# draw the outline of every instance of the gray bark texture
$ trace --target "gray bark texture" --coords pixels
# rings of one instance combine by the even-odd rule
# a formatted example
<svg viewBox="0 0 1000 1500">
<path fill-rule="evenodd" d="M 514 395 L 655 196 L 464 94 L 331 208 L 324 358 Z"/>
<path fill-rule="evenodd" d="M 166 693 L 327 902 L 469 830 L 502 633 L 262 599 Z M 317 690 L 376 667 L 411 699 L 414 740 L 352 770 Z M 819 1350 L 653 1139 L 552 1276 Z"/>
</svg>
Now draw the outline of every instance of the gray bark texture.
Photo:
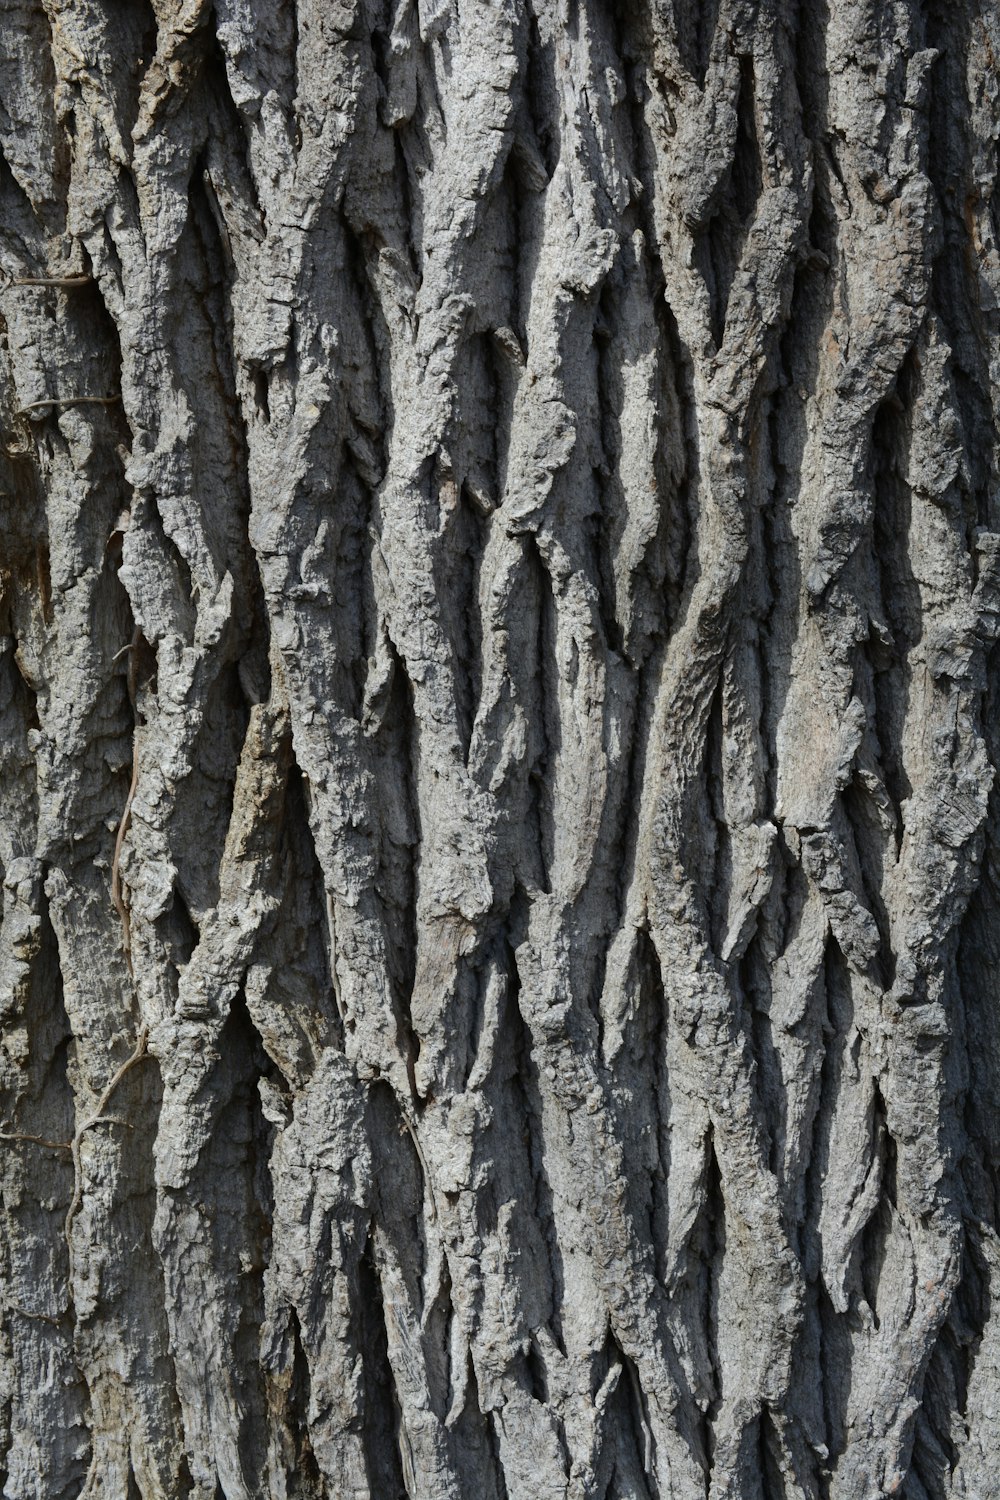
<svg viewBox="0 0 1000 1500">
<path fill-rule="evenodd" d="M 1000 694 L 1000 194 L 1000 3 L 982 0 L 4 0 L 0 14 L 0 867 L 0 1490 L 11 1500 L 992 1500 L 1000 1494 Z"/>
</svg>

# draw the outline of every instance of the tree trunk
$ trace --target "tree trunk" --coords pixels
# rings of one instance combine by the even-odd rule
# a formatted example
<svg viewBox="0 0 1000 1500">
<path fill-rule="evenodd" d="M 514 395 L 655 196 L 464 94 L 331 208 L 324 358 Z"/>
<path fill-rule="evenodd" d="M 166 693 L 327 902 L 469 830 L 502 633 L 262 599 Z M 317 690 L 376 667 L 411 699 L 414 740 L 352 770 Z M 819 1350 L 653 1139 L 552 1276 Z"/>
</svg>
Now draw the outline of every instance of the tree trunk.
<svg viewBox="0 0 1000 1500">
<path fill-rule="evenodd" d="M 0 1056 L 0 1467 L 7 1500 L 779 1500 L 987 1500 L 1000 1482 L 1000 808 L 991 790 L 999 753 L 1000 493 L 998 489 L 1000 6 L 982 0 L 4 0 L 0 60 L 2 546 Z"/>
</svg>

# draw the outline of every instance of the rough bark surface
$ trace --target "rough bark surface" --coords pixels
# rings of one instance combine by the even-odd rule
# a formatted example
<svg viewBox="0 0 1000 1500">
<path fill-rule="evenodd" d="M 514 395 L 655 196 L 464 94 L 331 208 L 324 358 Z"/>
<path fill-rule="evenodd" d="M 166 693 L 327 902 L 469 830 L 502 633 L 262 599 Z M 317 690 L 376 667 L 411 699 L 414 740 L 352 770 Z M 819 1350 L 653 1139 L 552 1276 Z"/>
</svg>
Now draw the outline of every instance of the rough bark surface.
<svg viewBox="0 0 1000 1500">
<path fill-rule="evenodd" d="M 992 782 L 999 754 L 1000 498 L 999 7 L 982 0 L 4 0 L 0 36 L 2 654 L 0 658 L 0 1484 L 8 1500 L 397 1500 L 938 1500 L 996 1496 L 1000 1482 L 1000 812 Z"/>
</svg>

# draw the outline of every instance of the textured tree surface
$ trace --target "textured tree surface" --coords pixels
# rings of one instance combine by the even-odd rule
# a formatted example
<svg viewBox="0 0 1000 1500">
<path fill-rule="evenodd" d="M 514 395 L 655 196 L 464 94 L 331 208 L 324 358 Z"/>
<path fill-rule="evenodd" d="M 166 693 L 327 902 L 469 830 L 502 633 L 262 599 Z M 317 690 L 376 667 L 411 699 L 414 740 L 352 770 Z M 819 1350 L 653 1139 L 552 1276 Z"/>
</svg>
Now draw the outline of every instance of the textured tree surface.
<svg viewBox="0 0 1000 1500">
<path fill-rule="evenodd" d="M 1000 748 L 1000 411 L 1000 6 L 992 0 L 80 0 L 4 0 L 0 25 L 0 376 L 2 592 L 0 659 L 0 1487 L 8 1500 L 792 1500 L 986 1500 L 1000 1493 L 1000 809 L 991 790 Z"/>
</svg>

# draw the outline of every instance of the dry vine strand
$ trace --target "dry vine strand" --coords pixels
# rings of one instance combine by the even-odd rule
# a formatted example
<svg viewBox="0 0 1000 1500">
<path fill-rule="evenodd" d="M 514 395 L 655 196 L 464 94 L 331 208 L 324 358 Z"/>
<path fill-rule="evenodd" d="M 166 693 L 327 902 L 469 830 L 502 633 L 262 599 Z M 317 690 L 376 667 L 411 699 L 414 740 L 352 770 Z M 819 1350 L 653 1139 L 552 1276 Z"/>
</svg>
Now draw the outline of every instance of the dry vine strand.
<svg viewBox="0 0 1000 1500">
<path fill-rule="evenodd" d="M 131 820 L 131 810 L 137 786 L 139 771 L 139 751 L 138 736 L 134 734 L 131 780 L 129 789 L 117 832 L 111 871 L 111 896 L 122 926 L 124 957 L 130 977 L 134 977 L 131 950 L 130 916 L 122 895 L 120 871 L 121 853 Z M 127 677 L 129 698 L 134 712 L 136 699 L 137 658 L 136 651 L 142 637 L 141 628 L 136 626 L 130 644 L 124 648 L 130 655 Z"/>
<path fill-rule="evenodd" d="M 74 1173 L 74 1188 L 65 1219 L 64 1232 L 69 1258 L 70 1283 L 72 1279 L 74 1264 L 72 1242 L 72 1224 L 82 1202 L 83 1186 L 81 1147 L 83 1136 L 91 1128 L 104 1121 L 111 1122 L 109 1117 L 104 1117 L 104 1110 L 125 1076 L 148 1055 L 148 1025 L 144 1024 L 140 1029 L 133 1051 L 116 1070 L 102 1092 L 94 1109 L 79 1125 L 69 1145 L 72 1157 Z"/>
</svg>

